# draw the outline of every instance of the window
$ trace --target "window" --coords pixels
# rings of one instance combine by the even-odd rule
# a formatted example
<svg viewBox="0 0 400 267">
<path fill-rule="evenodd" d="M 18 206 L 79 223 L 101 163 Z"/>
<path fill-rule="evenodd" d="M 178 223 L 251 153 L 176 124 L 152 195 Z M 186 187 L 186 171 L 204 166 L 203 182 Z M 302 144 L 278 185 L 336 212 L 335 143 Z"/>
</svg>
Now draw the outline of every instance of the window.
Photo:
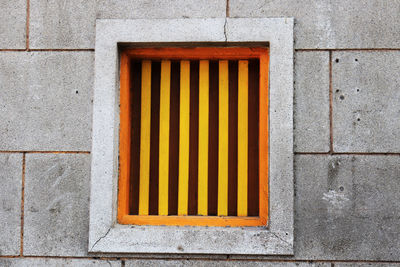
<svg viewBox="0 0 400 267">
<path fill-rule="evenodd" d="M 241 47 L 198 47 L 196 48 L 157 48 L 127 49 L 121 53 L 120 80 L 120 165 L 118 222 L 122 224 L 153 225 L 258 226 L 265 226 L 267 222 L 268 190 L 268 49 L 260 47 L 245 48 Z"/>
<path fill-rule="evenodd" d="M 89 238 L 88 252 L 93 253 L 166 253 L 271 255 L 293 255 L 293 84 L 293 18 L 214 18 L 210 19 L 170 19 L 96 20 L 95 72 L 93 114 L 91 181 Z M 161 79 L 161 65 L 168 66 L 170 74 L 162 77 L 171 77 L 170 89 L 177 80 L 170 75 L 180 76 L 181 61 L 189 61 L 190 68 L 198 66 L 200 73 L 200 60 L 208 60 L 210 82 L 219 70 L 221 60 L 224 74 L 228 73 L 228 84 L 234 73 L 228 68 L 237 60 L 248 60 L 250 66 L 253 60 L 248 54 L 242 58 L 231 59 L 222 57 L 208 58 L 183 58 L 183 53 L 176 58 L 165 56 L 154 59 L 154 53 L 137 58 L 140 47 L 189 47 L 217 47 L 223 51 L 229 51 L 228 47 L 261 47 L 268 52 L 268 71 L 259 71 L 268 74 L 268 95 L 259 97 L 267 105 L 259 105 L 259 109 L 267 107 L 268 125 L 263 119 L 259 124 L 269 128 L 259 130 L 261 137 L 268 137 L 267 169 L 259 165 L 259 170 L 269 171 L 259 181 L 268 181 L 268 195 L 259 193 L 259 196 L 268 196 L 268 205 L 259 204 L 259 216 L 249 212 L 246 217 L 230 212 L 229 197 L 229 165 L 229 155 L 230 142 L 229 134 L 237 131 L 229 131 L 230 106 L 229 91 L 225 91 L 223 97 L 227 114 L 223 114 L 224 128 L 228 127 L 228 138 L 222 139 L 228 142 L 228 156 L 223 157 L 228 159 L 228 217 L 211 214 L 207 206 L 208 214 L 200 216 L 194 214 L 182 215 L 142 215 L 148 218 L 173 217 L 195 217 L 193 225 L 181 224 L 176 221 L 167 226 L 165 222 L 150 223 L 133 219 L 137 208 L 129 204 L 129 184 L 119 185 L 120 170 L 128 183 L 131 177 L 127 170 L 130 165 L 129 155 L 138 155 L 125 148 L 137 149 L 141 147 L 129 144 L 135 137 L 129 139 L 129 131 L 138 127 L 131 128 L 128 123 L 139 123 L 129 118 L 129 100 L 119 88 L 125 89 L 125 95 L 134 91 L 126 91 L 129 78 L 137 76 L 135 64 L 140 65 L 147 60 L 154 62 L 146 73 L 155 79 Z M 170 113 L 168 127 L 177 131 L 186 127 L 178 127 L 175 115 L 177 107 L 188 107 L 180 103 L 171 105 L 176 90 L 170 91 L 169 110 L 161 101 L 164 97 L 160 97 L 159 107 Z M 217 225 L 216 221 L 231 217 L 237 221 L 262 217 L 262 209 L 268 209 L 268 215 L 262 225 L 255 226 L 239 225 L 231 222 Z M 160 134 L 160 129 L 151 131 L 152 120 L 151 105 L 157 101 L 151 96 L 149 104 L 143 103 L 150 115 L 150 164 L 154 164 L 152 159 L 151 135 Z M 165 156 L 168 160 L 168 176 L 171 156 L 175 160 L 175 173 L 180 168 L 176 166 L 179 156 L 179 146 L 174 145 L 178 152 L 171 152 L 170 145 Z M 209 104 L 210 121 L 219 115 L 219 110 Z M 196 125 L 189 117 L 189 163 L 190 159 L 190 134 L 199 130 L 191 130 L 190 125 Z M 120 59 L 124 67 L 130 64 L 132 76 L 126 67 L 120 78 Z M 207 146 L 215 158 L 217 144 Z M 181 100 L 190 100 L 189 109 L 198 101 L 183 96 Z M 212 219 L 200 225 L 201 217 Z M 120 188 L 126 193 L 125 197 L 118 196 Z M 133 161 L 132 170 L 137 171 L 134 167 L 139 157 Z M 179 179 L 167 187 L 179 185 Z M 249 83 L 254 72 L 248 71 Z M 154 75 L 156 64 L 160 75 Z M 214 179 L 219 175 L 209 175 L 209 180 Z M 188 77 L 196 77 L 194 69 Z M 254 106 L 248 104 L 249 115 Z M 117 205 L 124 197 L 125 205 Z M 132 53 L 132 60 L 128 60 L 128 53 Z M 264 66 L 260 57 L 260 69 Z M 128 112 L 120 112 L 120 106 Z M 133 105 L 131 111 L 138 116 L 132 109 L 138 106 Z M 250 204 L 248 211 L 255 207 Z M 171 198 L 163 203 L 171 203 Z M 217 93 L 210 89 L 208 93 Z M 149 89 L 144 93 L 153 93 Z M 164 129 L 162 133 L 171 133 Z M 120 133 L 127 135 L 120 138 Z M 175 124 L 171 126 L 172 119 Z"/>
</svg>

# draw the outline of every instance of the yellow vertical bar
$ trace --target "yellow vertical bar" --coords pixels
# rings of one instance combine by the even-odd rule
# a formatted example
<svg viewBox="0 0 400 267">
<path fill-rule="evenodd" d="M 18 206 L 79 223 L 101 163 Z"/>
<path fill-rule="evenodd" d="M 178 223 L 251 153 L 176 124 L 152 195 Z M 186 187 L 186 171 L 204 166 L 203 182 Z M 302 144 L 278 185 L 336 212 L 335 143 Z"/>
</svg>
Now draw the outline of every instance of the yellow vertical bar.
<svg viewBox="0 0 400 267">
<path fill-rule="evenodd" d="M 238 191 L 237 212 L 238 216 L 247 216 L 248 196 L 248 127 L 248 60 L 240 60 L 238 64 L 238 170 Z"/>
<path fill-rule="evenodd" d="M 169 166 L 169 135 L 170 113 L 170 84 L 171 62 L 168 60 L 161 60 L 160 98 L 160 106 L 159 149 L 159 215 L 168 215 L 168 200 Z"/>
<path fill-rule="evenodd" d="M 179 174 L 178 197 L 178 215 L 187 215 L 188 211 L 188 197 L 189 175 L 189 139 L 190 117 L 190 61 L 182 60 L 180 64 L 181 65 L 180 72 L 180 98 L 179 141 Z"/>
<path fill-rule="evenodd" d="M 208 143 L 209 121 L 209 60 L 200 60 L 199 67 L 199 125 L 198 148 L 198 215 L 208 215 Z"/>
<path fill-rule="evenodd" d="M 229 109 L 229 93 L 228 66 L 228 60 L 220 60 L 219 63 L 219 124 L 218 157 L 218 216 L 227 216 L 228 210 L 228 131 Z"/>
<path fill-rule="evenodd" d="M 150 160 L 150 144 L 151 110 L 151 61 L 147 60 L 142 60 L 142 71 L 141 94 L 141 123 L 140 146 L 140 165 L 139 198 L 139 215 L 148 215 L 149 204 L 149 200 Z"/>
</svg>

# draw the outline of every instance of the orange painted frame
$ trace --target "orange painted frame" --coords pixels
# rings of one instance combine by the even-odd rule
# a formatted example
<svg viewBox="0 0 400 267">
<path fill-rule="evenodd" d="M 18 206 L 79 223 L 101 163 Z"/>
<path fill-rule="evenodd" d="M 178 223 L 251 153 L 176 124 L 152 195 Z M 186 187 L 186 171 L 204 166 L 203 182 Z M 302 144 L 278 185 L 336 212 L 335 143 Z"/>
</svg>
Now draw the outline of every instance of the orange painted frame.
<svg viewBox="0 0 400 267">
<path fill-rule="evenodd" d="M 121 52 L 120 67 L 120 131 L 119 154 L 119 179 L 118 202 L 117 221 L 121 224 L 146 225 L 177 225 L 182 226 L 186 225 L 195 226 L 230 226 L 234 227 L 245 226 L 267 226 L 268 218 L 268 106 L 269 102 L 268 95 L 269 49 L 257 47 L 253 48 L 235 47 L 207 47 L 185 48 L 171 48 L 137 48 L 127 49 Z M 130 58 L 157 59 L 197 59 L 219 60 L 226 59 L 230 60 L 257 58 L 260 60 L 259 93 L 259 217 L 218 216 L 191 216 L 129 215 L 129 196 L 130 174 L 131 129 L 130 90 Z"/>
</svg>

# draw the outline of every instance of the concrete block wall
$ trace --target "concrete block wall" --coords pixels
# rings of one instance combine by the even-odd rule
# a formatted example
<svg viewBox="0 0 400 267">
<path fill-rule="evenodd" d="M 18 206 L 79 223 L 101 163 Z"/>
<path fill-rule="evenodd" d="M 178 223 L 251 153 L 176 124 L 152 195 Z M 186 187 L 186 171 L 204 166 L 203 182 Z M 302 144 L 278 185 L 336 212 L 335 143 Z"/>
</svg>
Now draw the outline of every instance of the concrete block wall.
<svg viewBox="0 0 400 267">
<path fill-rule="evenodd" d="M 0 180 L 2 185 L 0 189 L 0 266 L 184 266 L 400 266 L 400 1 L 396 0 L 282 1 L 258 0 L 69 0 L 0 0 Z M 295 95 L 294 99 L 295 179 L 295 256 L 279 257 L 217 255 L 92 255 L 87 253 L 91 135 L 95 25 L 96 18 L 193 18 L 226 17 L 280 17 L 289 16 L 295 18 Z"/>
</svg>

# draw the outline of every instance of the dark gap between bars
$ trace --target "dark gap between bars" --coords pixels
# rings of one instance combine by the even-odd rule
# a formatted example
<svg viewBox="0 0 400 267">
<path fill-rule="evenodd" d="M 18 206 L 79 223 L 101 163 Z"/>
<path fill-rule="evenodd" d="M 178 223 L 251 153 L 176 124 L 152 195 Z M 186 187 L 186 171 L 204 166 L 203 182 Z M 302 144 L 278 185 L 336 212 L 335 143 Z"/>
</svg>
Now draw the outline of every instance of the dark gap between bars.
<svg viewBox="0 0 400 267">
<path fill-rule="evenodd" d="M 180 61 L 171 61 L 171 76 L 170 99 L 170 122 L 169 145 L 169 184 L 168 189 L 169 193 L 168 200 L 168 205 L 169 215 L 177 215 L 178 211 L 178 182 L 179 170 L 179 127 L 180 105 Z"/>
<path fill-rule="evenodd" d="M 160 100 L 160 90 L 161 68 L 161 61 L 152 61 L 151 74 L 151 118 L 150 157 L 150 168 L 149 203 L 149 215 L 158 215 L 158 194 L 159 172 L 159 116 L 160 108 L 159 110 Z"/>
<path fill-rule="evenodd" d="M 248 123 L 248 193 L 248 216 L 259 216 L 259 60 L 249 60 L 249 92 L 249 102 L 248 106 L 249 110 Z"/>
<path fill-rule="evenodd" d="M 190 126 L 189 163 L 189 182 L 188 215 L 197 215 L 198 207 L 198 133 L 199 125 L 198 127 L 199 117 L 199 60 L 195 60 L 190 62 Z"/>
<path fill-rule="evenodd" d="M 131 60 L 131 67 L 130 71 L 131 83 L 131 95 L 130 93 L 131 101 L 131 113 L 132 117 L 131 126 L 132 127 L 131 134 L 131 152 L 130 173 L 131 177 L 130 188 L 129 194 L 130 194 L 129 202 L 130 210 L 130 214 L 138 214 L 139 190 L 140 159 L 140 135 L 141 113 L 141 61 Z"/>
<path fill-rule="evenodd" d="M 219 108 L 219 61 L 213 60 L 209 62 L 209 133 L 208 156 L 208 215 L 213 216 L 217 216 L 218 188 L 218 144 L 219 118 L 218 114 Z"/>
<path fill-rule="evenodd" d="M 237 165 L 238 161 L 238 116 L 238 60 L 229 60 L 229 72 L 228 76 L 229 82 L 229 125 L 228 164 L 228 216 L 237 216 L 238 187 L 237 189 L 238 183 Z"/>
</svg>

